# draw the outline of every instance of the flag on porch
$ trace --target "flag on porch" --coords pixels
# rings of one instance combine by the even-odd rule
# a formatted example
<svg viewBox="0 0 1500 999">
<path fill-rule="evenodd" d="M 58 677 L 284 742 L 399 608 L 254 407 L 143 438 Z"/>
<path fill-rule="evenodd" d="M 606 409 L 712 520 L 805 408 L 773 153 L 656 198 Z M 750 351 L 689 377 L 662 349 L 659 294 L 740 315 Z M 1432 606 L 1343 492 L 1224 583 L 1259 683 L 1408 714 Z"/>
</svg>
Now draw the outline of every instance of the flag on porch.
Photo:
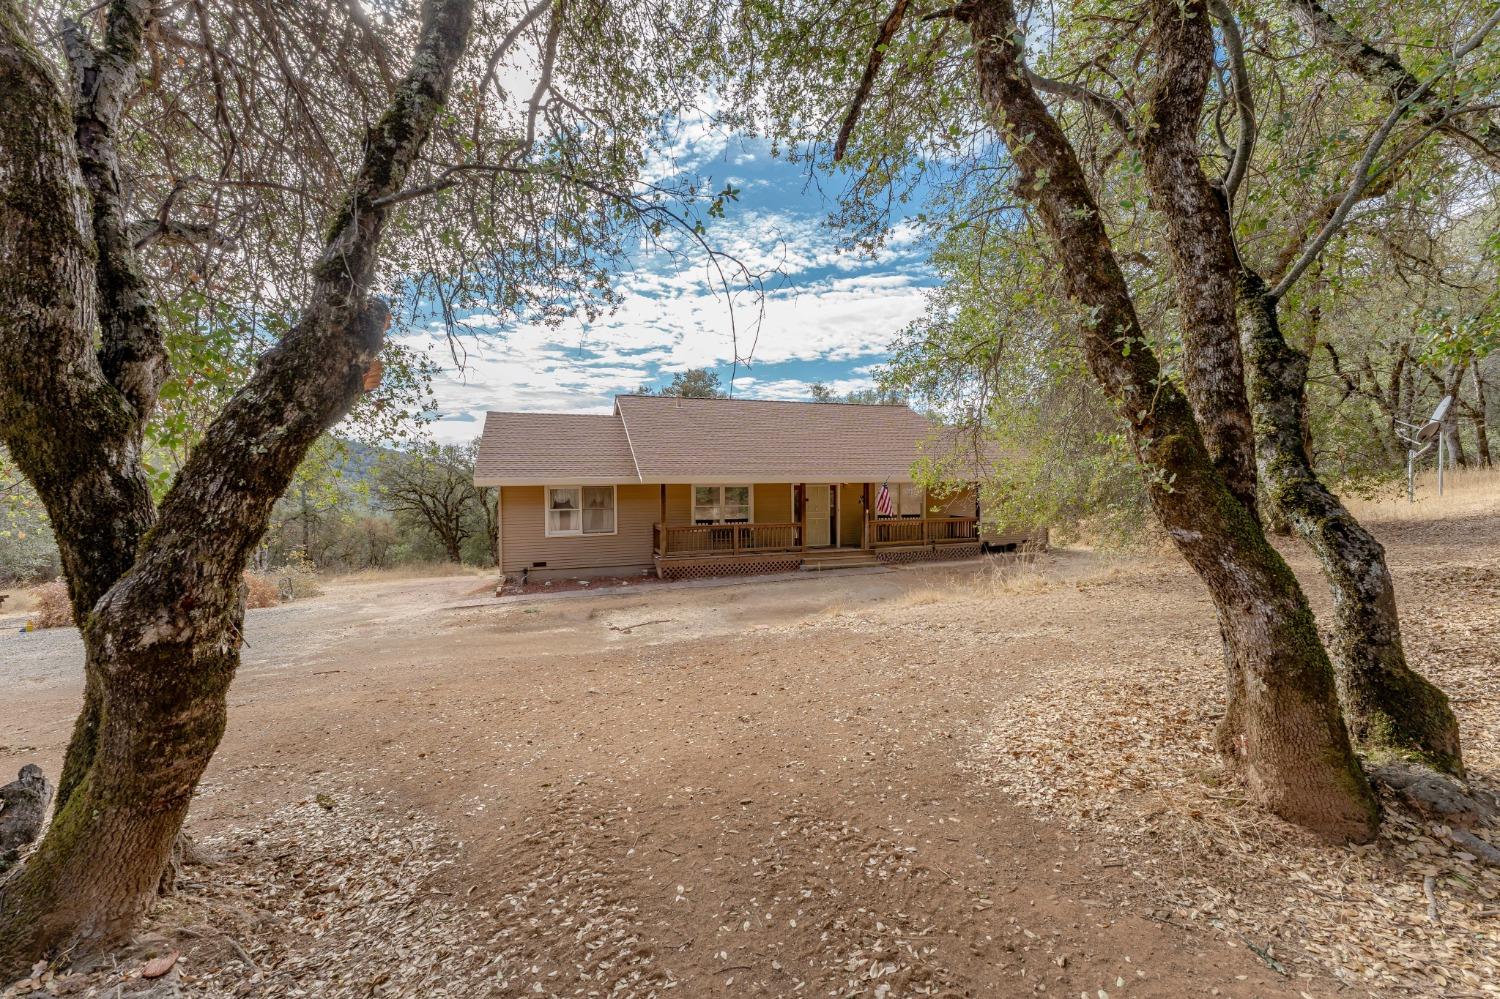
<svg viewBox="0 0 1500 999">
<path fill-rule="evenodd" d="M 888 517 L 893 515 L 894 511 L 890 491 L 888 487 L 888 482 L 883 482 L 876 499 L 876 510 L 878 515 Z"/>
</svg>

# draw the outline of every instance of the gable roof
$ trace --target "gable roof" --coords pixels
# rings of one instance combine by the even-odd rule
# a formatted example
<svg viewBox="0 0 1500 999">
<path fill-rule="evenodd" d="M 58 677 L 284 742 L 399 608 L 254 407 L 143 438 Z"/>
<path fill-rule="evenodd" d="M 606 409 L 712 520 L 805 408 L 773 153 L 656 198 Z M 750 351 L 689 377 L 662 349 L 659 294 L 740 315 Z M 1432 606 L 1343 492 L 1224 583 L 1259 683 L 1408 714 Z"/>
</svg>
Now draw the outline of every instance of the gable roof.
<svg viewBox="0 0 1500 999">
<path fill-rule="evenodd" d="M 537 485 L 606 482 L 687 483 L 910 481 L 912 464 L 925 454 L 938 452 L 939 430 L 928 419 L 904 405 L 872 405 L 626 395 L 616 397 L 614 414 L 604 416 L 534 413 L 488 413 L 474 476 L 478 485 Z"/>
<path fill-rule="evenodd" d="M 597 415 L 509 412 L 489 412 L 486 417 L 475 468 L 475 480 L 478 485 L 614 483 L 639 480 L 624 427 L 618 415 Z"/>
</svg>

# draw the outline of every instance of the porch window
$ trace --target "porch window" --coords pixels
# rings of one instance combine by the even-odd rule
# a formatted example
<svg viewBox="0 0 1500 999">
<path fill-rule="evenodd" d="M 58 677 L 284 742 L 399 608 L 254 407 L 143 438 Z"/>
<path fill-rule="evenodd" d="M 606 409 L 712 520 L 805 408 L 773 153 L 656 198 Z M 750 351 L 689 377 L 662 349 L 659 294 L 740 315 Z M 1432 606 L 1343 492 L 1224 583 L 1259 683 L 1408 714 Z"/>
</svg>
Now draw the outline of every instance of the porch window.
<svg viewBox="0 0 1500 999">
<path fill-rule="evenodd" d="M 748 523 L 751 519 L 751 487 L 747 485 L 732 485 L 728 486 L 693 486 L 693 523 L 698 524 L 731 523 Z"/>
<path fill-rule="evenodd" d="M 560 536 L 607 535 L 616 533 L 616 487 L 612 485 L 599 486 L 580 486 L 548 487 L 547 494 L 545 534 L 549 537 Z"/>
<path fill-rule="evenodd" d="M 924 494 L 921 485 L 913 483 L 900 483 L 890 486 L 892 511 L 889 516 L 893 518 L 913 518 L 925 516 L 923 509 Z"/>
</svg>

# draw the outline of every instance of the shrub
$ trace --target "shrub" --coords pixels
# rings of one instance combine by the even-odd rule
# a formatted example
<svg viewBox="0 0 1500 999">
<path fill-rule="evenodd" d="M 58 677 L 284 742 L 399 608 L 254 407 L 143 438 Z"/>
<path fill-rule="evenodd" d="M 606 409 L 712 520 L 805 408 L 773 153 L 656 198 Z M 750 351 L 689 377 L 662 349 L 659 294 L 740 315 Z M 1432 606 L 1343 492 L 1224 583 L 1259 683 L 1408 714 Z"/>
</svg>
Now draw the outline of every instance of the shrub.
<svg viewBox="0 0 1500 999">
<path fill-rule="evenodd" d="M 321 590 L 317 583 L 316 566 L 301 548 L 288 551 L 286 563 L 274 571 L 282 600 L 288 601 L 320 595 Z"/>
<path fill-rule="evenodd" d="M 281 603 L 280 589 L 277 581 L 274 577 L 246 571 L 244 577 L 247 594 L 246 608 L 261 608 L 277 606 Z"/>
<path fill-rule="evenodd" d="M 28 619 L 31 625 L 37 629 L 73 626 L 72 610 L 65 581 L 57 579 L 34 588 L 31 595 L 33 610 Z"/>
</svg>

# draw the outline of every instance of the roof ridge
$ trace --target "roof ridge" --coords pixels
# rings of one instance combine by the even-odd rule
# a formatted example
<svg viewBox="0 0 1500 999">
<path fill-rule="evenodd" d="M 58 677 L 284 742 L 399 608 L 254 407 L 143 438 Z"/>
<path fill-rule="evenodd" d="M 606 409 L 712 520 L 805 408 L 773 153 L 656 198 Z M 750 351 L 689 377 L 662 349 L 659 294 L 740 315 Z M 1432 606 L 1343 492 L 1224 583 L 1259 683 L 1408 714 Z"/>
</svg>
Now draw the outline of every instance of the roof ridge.
<svg viewBox="0 0 1500 999">
<path fill-rule="evenodd" d="M 639 481 L 645 481 L 635 450 L 623 409 L 618 404 L 618 397 L 616 397 L 614 408 L 612 415 L 618 419 L 624 433 L 633 464 L 636 470 L 636 474 Z"/>
<path fill-rule="evenodd" d="M 845 400 L 779 399 L 757 399 L 734 397 L 714 397 L 668 396 L 652 394 L 626 393 L 615 396 L 616 401 L 623 398 L 688 400 L 706 402 L 732 402 L 807 405 L 829 405 L 874 408 L 903 408 L 917 412 L 907 403 L 890 403 L 884 402 L 868 403 Z"/>
</svg>

